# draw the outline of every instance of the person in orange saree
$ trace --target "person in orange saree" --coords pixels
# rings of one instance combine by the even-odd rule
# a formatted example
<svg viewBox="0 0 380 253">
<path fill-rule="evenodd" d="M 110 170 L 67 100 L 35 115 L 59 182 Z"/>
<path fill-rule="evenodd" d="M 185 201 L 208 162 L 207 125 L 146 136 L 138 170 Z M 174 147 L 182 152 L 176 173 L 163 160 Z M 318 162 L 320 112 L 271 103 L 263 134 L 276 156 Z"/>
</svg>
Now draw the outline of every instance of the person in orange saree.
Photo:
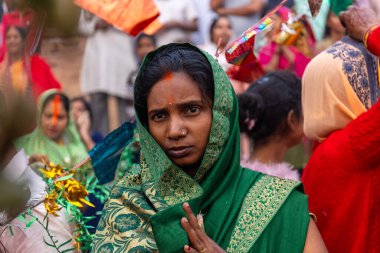
<svg viewBox="0 0 380 253">
<path fill-rule="evenodd" d="M 54 76 L 49 65 L 44 59 L 37 55 L 29 55 L 25 49 L 27 33 L 25 29 L 11 25 L 6 32 L 6 37 L 5 39 L 7 47 L 6 55 L 0 64 L 0 80 L 2 81 L 2 85 L 11 85 L 13 89 L 24 94 L 29 92 L 34 95 L 35 100 L 42 93 L 47 90 L 55 88 L 56 89 L 61 89 L 61 86 Z"/>
</svg>

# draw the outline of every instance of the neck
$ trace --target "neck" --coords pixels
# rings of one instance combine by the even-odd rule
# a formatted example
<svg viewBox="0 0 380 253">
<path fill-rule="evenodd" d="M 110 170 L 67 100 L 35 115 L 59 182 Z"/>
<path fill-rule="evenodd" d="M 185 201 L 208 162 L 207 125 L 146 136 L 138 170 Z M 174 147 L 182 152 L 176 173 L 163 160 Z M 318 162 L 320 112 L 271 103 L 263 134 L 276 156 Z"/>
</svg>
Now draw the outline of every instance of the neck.
<svg viewBox="0 0 380 253">
<path fill-rule="evenodd" d="M 263 163 L 279 163 L 283 162 L 285 156 L 288 149 L 288 147 L 284 141 L 285 140 L 281 140 L 277 139 L 273 139 L 269 141 L 266 143 L 254 148 L 254 150 L 249 160 L 251 162 L 255 161 L 255 160 L 259 161 Z"/>
<path fill-rule="evenodd" d="M 17 54 L 9 55 L 9 59 L 10 63 L 13 63 L 21 59 L 22 59 L 23 55 L 22 53 L 15 53 Z"/>
<path fill-rule="evenodd" d="M 335 42 L 339 40 L 343 37 L 344 37 L 345 33 L 337 32 L 339 31 L 332 30 L 331 32 L 331 36 L 330 34 L 331 39 Z"/>
</svg>

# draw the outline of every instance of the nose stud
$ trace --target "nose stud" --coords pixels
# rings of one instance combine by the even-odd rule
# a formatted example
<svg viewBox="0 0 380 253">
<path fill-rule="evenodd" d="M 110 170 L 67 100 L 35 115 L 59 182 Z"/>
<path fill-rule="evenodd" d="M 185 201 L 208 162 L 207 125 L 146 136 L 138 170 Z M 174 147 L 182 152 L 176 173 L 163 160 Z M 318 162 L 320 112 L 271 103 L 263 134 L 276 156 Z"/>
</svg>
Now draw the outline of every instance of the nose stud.
<svg viewBox="0 0 380 253">
<path fill-rule="evenodd" d="M 181 132 L 182 136 L 186 136 L 187 132 L 186 129 L 182 129 Z"/>
</svg>

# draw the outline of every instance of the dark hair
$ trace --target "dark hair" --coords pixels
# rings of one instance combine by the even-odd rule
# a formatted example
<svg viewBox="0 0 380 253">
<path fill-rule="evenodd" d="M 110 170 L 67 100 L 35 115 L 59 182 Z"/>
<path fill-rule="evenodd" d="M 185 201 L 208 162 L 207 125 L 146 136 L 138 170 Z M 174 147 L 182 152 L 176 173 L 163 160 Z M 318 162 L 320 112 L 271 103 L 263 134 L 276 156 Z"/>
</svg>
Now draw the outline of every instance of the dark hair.
<svg viewBox="0 0 380 253">
<path fill-rule="evenodd" d="M 216 17 L 212 20 L 209 31 L 210 40 L 215 43 L 219 43 L 216 41 L 212 41 L 212 34 L 215 27 L 217 23 L 220 19 L 224 18 L 228 19 L 230 23 L 230 25 L 232 25 L 230 19 L 228 18 L 229 17 L 225 15 L 221 15 Z"/>
<path fill-rule="evenodd" d="M 151 60 L 147 63 L 143 64 L 137 77 L 135 83 L 135 89 L 134 93 L 135 97 L 135 109 L 143 125 L 147 126 L 147 98 L 151 89 L 159 80 L 163 78 L 165 74 L 172 72 L 182 72 L 188 75 L 193 81 L 197 83 L 202 93 L 204 99 L 212 103 L 214 99 L 214 80 L 211 66 L 206 57 L 198 49 L 181 44 L 173 44 L 175 43 L 164 46 L 153 52 L 154 56 L 148 55 L 147 59 Z"/>
<path fill-rule="evenodd" d="M 42 111 L 44 110 L 46 106 L 50 101 L 54 100 L 56 95 L 58 95 L 60 97 L 60 101 L 62 102 L 64 108 L 68 115 L 69 115 L 70 111 L 70 101 L 68 97 L 62 93 L 58 92 L 53 94 L 52 94 L 47 97 L 42 105 Z"/>
<path fill-rule="evenodd" d="M 141 33 L 137 36 L 136 41 L 136 47 L 138 47 L 140 42 L 143 38 L 146 38 L 150 40 L 155 47 L 157 45 L 155 36 L 154 35 L 150 35 L 143 33 Z"/>
<path fill-rule="evenodd" d="M 19 33 L 23 41 L 25 41 L 28 33 L 28 29 L 26 28 L 21 27 L 13 25 L 12 25 L 8 27 L 7 28 L 6 33 L 5 33 L 6 35 L 11 28 L 15 28 Z"/>
<path fill-rule="evenodd" d="M 282 135 L 287 133 L 288 129 L 287 119 L 289 111 L 293 110 L 295 115 L 298 119 L 302 119 L 301 102 L 301 81 L 294 73 L 287 71 L 276 71 L 268 74 L 254 82 L 246 92 L 238 96 L 239 106 L 239 122 L 241 131 L 247 133 L 253 141 L 256 146 L 260 145 L 265 143 L 269 137 L 278 134 Z"/>
<path fill-rule="evenodd" d="M 90 119 L 91 124 L 93 121 L 93 114 L 90 103 L 82 96 L 78 96 L 80 97 L 76 97 L 71 100 L 71 103 L 76 102 L 81 102 L 83 105 L 85 109 L 88 112 Z"/>
</svg>

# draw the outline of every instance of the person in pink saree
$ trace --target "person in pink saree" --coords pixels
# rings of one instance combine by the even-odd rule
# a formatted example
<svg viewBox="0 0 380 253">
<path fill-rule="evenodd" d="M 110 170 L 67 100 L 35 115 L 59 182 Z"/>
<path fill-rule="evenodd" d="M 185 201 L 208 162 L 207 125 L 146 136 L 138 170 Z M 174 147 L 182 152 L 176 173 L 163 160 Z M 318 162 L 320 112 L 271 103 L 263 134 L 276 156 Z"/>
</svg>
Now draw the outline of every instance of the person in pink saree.
<svg viewBox="0 0 380 253">
<path fill-rule="evenodd" d="M 285 7 L 281 7 L 272 17 L 273 21 L 273 28 L 267 35 L 268 42 L 260 51 L 258 58 L 263 68 L 267 72 L 277 70 L 289 70 L 294 72 L 297 76 L 301 78 L 306 67 L 313 55 L 313 51 L 312 49 L 315 43 L 315 39 L 309 24 L 301 18 L 293 22 L 294 16 L 291 11 L 291 10 Z"/>
</svg>

